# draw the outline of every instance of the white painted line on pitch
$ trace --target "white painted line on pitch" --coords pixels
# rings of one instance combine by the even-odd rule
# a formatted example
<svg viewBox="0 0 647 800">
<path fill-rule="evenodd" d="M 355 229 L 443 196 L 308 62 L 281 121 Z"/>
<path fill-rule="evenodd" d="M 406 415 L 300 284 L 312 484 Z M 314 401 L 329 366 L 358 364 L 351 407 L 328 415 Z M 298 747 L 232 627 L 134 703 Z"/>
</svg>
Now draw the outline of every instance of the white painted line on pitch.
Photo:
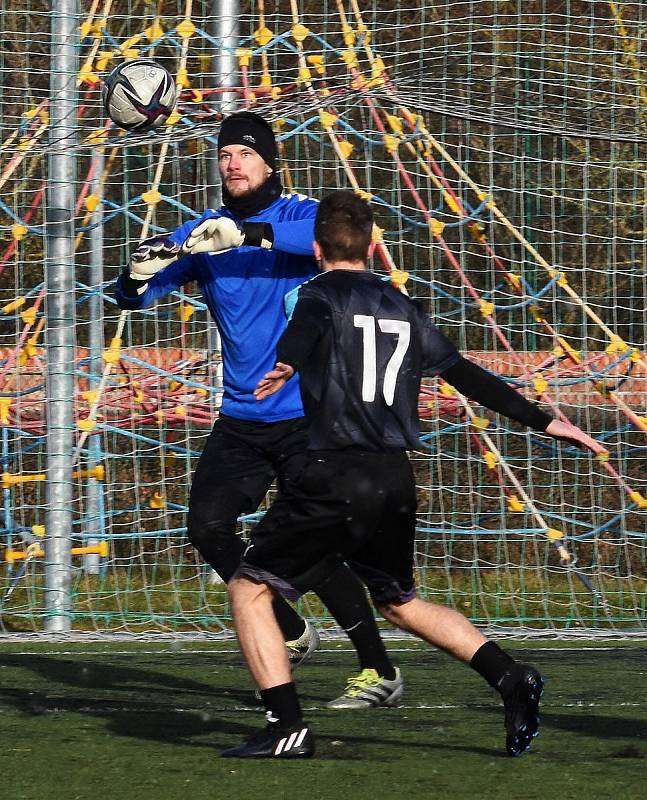
<svg viewBox="0 0 647 800">
<path fill-rule="evenodd" d="M 547 709 L 574 708 L 605 708 L 634 707 L 641 707 L 647 704 L 628 702 L 624 702 L 608 704 L 582 701 L 583 702 L 562 703 L 558 704 L 552 703 L 548 706 L 544 703 L 541 708 L 543 714 Z M 430 704 L 408 705 L 398 705 L 396 709 L 405 710 L 422 710 L 465 709 L 475 708 L 479 709 L 488 708 L 492 708 L 494 704 Z"/>
<path fill-rule="evenodd" d="M 536 650 L 540 652 L 544 651 L 550 653 L 558 652 L 559 653 L 582 653 L 585 649 L 588 653 L 593 650 L 644 650 L 644 647 L 614 647 L 610 646 L 608 647 L 559 647 L 559 645 L 555 645 L 555 647 L 529 647 L 523 649 L 532 650 Z"/>
<path fill-rule="evenodd" d="M 557 644 L 552 647 L 542 647 L 532 646 L 521 648 L 515 648 L 511 646 L 510 649 L 520 649 L 536 651 L 555 652 L 609 651 L 621 651 L 642 650 L 646 647 L 630 646 L 590 646 L 564 647 Z M 354 647 L 346 648 L 333 648 L 321 649 L 316 651 L 317 656 L 321 654 L 331 654 L 343 652 L 355 653 Z M 411 648 L 396 648 L 388 647 L 386 652 L 418 653 L 426 648 L 423 646 Z M 441 652 L 440 648 L 428 645 L 429 652 Z M 514 644 L 510 642 L 505 643 L 509 646 Z"/>
<path fill-rule="evenodd" d="M 231 649 L 211 648 L 207 644 L 203 649 L 187 649 L 182 647 L 152 650 L 140 650 L 135 648 L 128 650 L 114 650 L 110 649 L 94 651 L 88 650 L 75 650 L 69 651 L 57 650 L 3 651 L 10 656 L 14 655 L 27 656 L 50 655 L 76 656 L 83 655 L 98 655 L 102 656 L 121 655 L 132 657 L 139 655 L 199 655 L 240 654 L 239 648 Z M 557 645 L 553 647 L 539 647 L 531 646 L 524 649 L 540 652 L 569 652 L 620 651 L 624 652 L 641 651 L 646 648 L 633 645 L 621 646 L 591 646 L 561 647 Z M 340 647 L 317 650 L 317 655 L 332 655 L 340 653 L 355 653 L 354 647 Z M 386 652 L 393 653 L 420 653 L 423 647 L 407 648 L 393 648 L 389 647 Z M 443 652 L 436 648 L 429 646 L 429 652 Z"/>
<path fill-rule="evenodd" d="M 166 649 L 162 648 L 155 650 L 142 650 L 138 649 L 120 650 L 107 649 L 95 651 L 89 650 L 41 650 L 37 649 L 25 651 L 2 650 L 0 643 L 0 658 L 3 653 L 9 655 L 64 655 L 68 656 L 83 655 L 99 655 L 103 656 L 118 655 L 134 656 L 139 655 L 166 655 L 205 654 L 213 656 L 215 654 L 241 654 L 238 648 L 231 649 L 211 648 L 192 649 L 171 647 Z M 351 647 L 346 652 L 355 652 Z M 329 652 L 335 652 L 319 650 L 318 653 Z M 414 648 L 409 652 L 417 652 Z"/>
<path fill-rule="evenodd" d="M 262 712 L 262 706 L 210 706 L 206 708 L 162 707 L 147 709 L 137 707 L 137 713 L 150 714 L 183 713 L 194 714 L 208 721 L 216 714 L 240 713 L 241 712 L 258 714 Z M 491 703 L 447 704 L 448 703 L 433 704 L 400 705 L 392 709 L 388 709 L 385 713 L 392 713 L 397 710 L 404 711 L 423 710 L 436 711 L 482 709 L 490 709 L 497 706 Z M 133 713 L 133 706 L 80 706 L 76 708 L 42 708 L 42 713 L 87 713 L 92 714 Z M 576 702 L 572 703 L 549 704 L 548 710 L 575 708 L 589 709 L 640 708 L 647 704 L 625 702 L 610 704 L 590 702 Z M 308 712 L 327 711 L 325 706 L 304 706 L 303 711 Z M 5 713 L 6 709 L 0 709 L 0 713 Z M 542 709 L 546 712 L 546 705 Z"/>
</svg>

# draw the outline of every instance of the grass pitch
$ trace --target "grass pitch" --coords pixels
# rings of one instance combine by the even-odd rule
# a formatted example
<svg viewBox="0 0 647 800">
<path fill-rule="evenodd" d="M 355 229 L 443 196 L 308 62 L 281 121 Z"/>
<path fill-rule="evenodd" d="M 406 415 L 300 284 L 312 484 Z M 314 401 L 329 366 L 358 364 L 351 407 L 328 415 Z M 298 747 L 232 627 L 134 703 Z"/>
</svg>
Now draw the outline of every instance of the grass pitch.
<svg viewBox="0 0 647 800">
<path fill-rule="evenodd" d="M 484 800 L 522 797 L 531 800 L 607 800 L 644 800 L 647 796 L 647 644 L 505 645 L 516 657 L 536 663 L 547 679 L 541 731 L 530 752 L 514 760 L 504 754 L 503 711 L 494 693 L 469 669 L 440 653 L 407 641 L 391 643 L 394 661 L 402 668 L 407 690 L 401 708 L 346 712 L 326 710 L 323 703 L 341 692 L 346 678 L 357 671 L 355 659 L 346 642 L 332 641 L 296 674 L 306 717 L 316 734 L 317 758 L 296 763 L 220 759 L 217 754 L 265 723 L 234 642 L 169 644 L 133 643 L 40 644 L 7 643 L 0 644 L 0 745 L 4 764 L 1 796 L 15 800 L 140 800 L 305 798 L 309 800 L 376 800 L 384 798 L 430 798 Z"/>
</svg>

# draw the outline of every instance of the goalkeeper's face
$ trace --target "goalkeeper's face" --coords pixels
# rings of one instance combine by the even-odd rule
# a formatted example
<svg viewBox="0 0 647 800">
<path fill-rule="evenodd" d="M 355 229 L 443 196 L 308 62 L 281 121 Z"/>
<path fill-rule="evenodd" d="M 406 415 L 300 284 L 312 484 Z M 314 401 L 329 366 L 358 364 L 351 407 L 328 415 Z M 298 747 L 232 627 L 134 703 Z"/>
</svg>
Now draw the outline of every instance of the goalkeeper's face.
<svg viewBox="0 0 647 800">
<path fill-rule="evenodd" d="M 272 170 L 258 153 L 249 147 L 242 145 L 228 145 L 219 150 L 219 165 L 222 182 L 232 197 L 241 197 L 259 188 L 272 173 Z"/>
</svg>

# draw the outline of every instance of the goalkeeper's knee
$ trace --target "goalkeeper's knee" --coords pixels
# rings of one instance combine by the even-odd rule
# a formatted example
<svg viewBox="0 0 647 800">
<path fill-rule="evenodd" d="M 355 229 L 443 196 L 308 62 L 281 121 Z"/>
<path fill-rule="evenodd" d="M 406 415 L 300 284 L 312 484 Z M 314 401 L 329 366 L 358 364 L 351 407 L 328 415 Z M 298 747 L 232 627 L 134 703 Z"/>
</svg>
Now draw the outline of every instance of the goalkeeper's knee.
<svg viewBox="0 0 647 800">
<path fill-rule="evenodd" d="M 218 527 L 195 518 L 190 514 L 187 523 L 187 536 L 190 542 L 200 554 L 220 576 L 227 583 L 239 566 L 244 548 L 244 544 L 239 536 L 235 535 L 235 528 L 229 526 L 225 527 Z"/>
</svg>

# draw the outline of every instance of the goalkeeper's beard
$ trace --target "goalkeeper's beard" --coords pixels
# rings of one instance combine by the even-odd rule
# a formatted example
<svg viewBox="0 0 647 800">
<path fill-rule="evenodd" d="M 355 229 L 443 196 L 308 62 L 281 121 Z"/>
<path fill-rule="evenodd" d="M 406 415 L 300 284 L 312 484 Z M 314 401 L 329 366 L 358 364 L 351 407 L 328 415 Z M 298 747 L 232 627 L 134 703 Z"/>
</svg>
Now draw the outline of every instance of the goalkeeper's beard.
<svg viewBox="0 0 647 800">
<path fill-rule="evenodd" d="M 232 196 L 223 182 L 222 191 L 223 205 L 239 219 L 244 219 L 254 216 L 274 202 L 281 194 L 283 190 L 282 184 L 278 173 L 274 171 L 259 187 L 238 196 Z"/>
</svg>

